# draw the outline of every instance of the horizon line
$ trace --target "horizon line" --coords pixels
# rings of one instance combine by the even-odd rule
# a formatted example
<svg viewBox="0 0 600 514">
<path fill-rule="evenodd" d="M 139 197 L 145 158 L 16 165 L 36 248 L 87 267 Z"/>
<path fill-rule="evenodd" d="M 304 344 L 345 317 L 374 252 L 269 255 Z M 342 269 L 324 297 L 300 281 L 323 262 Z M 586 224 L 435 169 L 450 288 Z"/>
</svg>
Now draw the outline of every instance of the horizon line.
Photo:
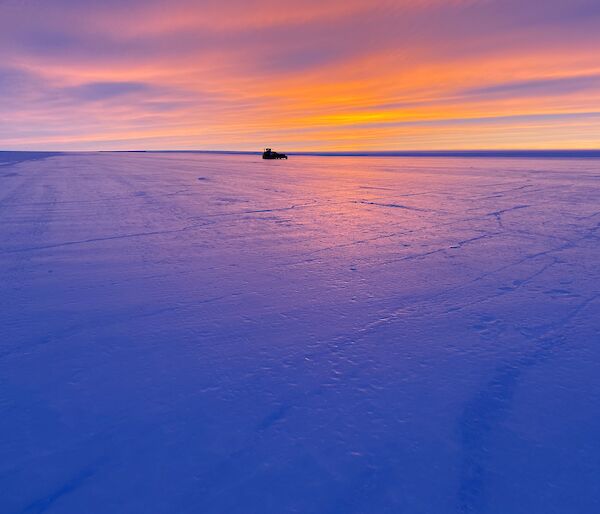
<svg viewBox="0 0 600 514">
<path fill-rule="evenodd" d="M 290 155 L 300 156 L 353 157 L 482 157 L 563 158 L 600 158 L 600 149 L 480 149 L 476 150 L 393 150 L 371 151 L 367 150 L 359 151 L 289 151 L 284 153 Z M 263 151 L 237 150 L 185 150 L 181 149 L 143 150 L 127 149 L 129 150 L 0 150 L 0 153 L 31 153 L 42 154 L 47 153 L 58 154 L 81 153 L 188 153 L 209 154 L 260 155 Z"/>
</svg>

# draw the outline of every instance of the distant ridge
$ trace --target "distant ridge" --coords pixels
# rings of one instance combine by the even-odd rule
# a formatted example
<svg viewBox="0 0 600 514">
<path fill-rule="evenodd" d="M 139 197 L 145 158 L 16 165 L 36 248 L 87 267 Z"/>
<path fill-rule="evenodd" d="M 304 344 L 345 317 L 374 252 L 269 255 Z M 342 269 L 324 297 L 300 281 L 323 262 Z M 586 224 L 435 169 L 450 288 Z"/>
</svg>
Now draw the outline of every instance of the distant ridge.
<svg viewBox="0 0 600 514">
<path fill-rule="evenodd" d="M 467 158 L 471 157 L 484 158 L 585 158 L 600 159 L 600 149 L 598 150 L 457 150 L 421 151 L 363 151 L 331 152 L 287 151 L 287 155 L 308 156 L 329 156 L 380 157 L 456 157 Z M 261 155 L 261 151 L 207 150 L 116 150 L 102 152 L 133 153 L 186 153 L 219 154 Z"/>
<path fill-rule="evenodd" d="M 445 157 L 468 158 L 561 158 L 600 159 L 600 149 L 598 150 L 457 150 L 421 151 L 367 151 L 329 152 L 287 151 L 287 155 L 298 156 L 320 156 L 331 157 L 342 156 L 365 157 Z M 41 159 L 54 156 L 82 153 L 96 153 L 93 151 L 60 151 L 56 152 L 46 151 L 0 151 L 0 164 L 6 164 L 35 159 Z M 248 155 L 261 155 L 262 151 L 209 150 L 101 150 L 97 153 L 180 153 L 203 154 Z"/>
</svg>

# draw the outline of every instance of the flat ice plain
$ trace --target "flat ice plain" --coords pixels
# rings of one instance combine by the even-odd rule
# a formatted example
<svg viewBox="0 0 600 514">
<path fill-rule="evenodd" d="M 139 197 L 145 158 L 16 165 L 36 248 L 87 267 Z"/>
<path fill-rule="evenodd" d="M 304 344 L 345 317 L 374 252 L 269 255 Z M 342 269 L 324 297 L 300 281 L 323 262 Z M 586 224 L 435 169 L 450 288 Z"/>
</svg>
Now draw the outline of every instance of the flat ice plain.
<svg viewBox="0 0 600 514">
<path fill-rule="evenodd" d="M 258 156 L 178 153 L 93 153 L 44 156 L 0 153 L 0 513 L 127 513 L 280 514 L 291 513 L 436 513 L 555 514 L 600 512 L 600 159 L 571 159 L 292 157 L 287 161 L 262 161 Z"/>
</svg>

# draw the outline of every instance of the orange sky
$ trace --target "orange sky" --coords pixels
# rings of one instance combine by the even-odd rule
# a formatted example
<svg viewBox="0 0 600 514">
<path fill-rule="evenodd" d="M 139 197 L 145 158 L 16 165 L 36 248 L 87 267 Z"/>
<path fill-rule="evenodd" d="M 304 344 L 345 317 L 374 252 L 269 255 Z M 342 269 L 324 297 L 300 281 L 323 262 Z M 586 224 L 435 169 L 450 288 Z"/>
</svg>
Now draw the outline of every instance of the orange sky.
<svg viewBox="0 0 600 514">
<path fill-rule="evenodd" d="M 600 4 L 595 0 L 547 0 L 543 2 L 479 0 L 300 0 L 292 2 L 269 0 L 194 1 L 186 0 L 54 0 L 4 1 L 0 4 L 0 149 L 216 149 L 259 150 L 266 145 L 283 150 L 360 150 L 600 148 Z"/>
</svg>

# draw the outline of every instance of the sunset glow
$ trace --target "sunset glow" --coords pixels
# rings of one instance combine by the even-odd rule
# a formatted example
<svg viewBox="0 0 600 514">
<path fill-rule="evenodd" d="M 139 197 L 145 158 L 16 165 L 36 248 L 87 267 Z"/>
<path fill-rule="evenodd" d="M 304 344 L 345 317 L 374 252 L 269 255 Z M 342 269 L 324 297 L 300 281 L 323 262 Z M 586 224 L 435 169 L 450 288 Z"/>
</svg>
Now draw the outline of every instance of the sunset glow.
<svg viewBox="0 0 600 514">
<path fill-rule="evenodd" d="M 600 148 L 600 7 L 598 0 L 549 0 L 543 3 L 508 0 L 352 0 L 279 2 L 272 0 L 193 1 L 189 0 L 19 1 L 0 1 L 0 140 L 2 149 L 187 149 L 260 150 L 265 144 L 284 150 L 371 150 Z"/>
</svg>

